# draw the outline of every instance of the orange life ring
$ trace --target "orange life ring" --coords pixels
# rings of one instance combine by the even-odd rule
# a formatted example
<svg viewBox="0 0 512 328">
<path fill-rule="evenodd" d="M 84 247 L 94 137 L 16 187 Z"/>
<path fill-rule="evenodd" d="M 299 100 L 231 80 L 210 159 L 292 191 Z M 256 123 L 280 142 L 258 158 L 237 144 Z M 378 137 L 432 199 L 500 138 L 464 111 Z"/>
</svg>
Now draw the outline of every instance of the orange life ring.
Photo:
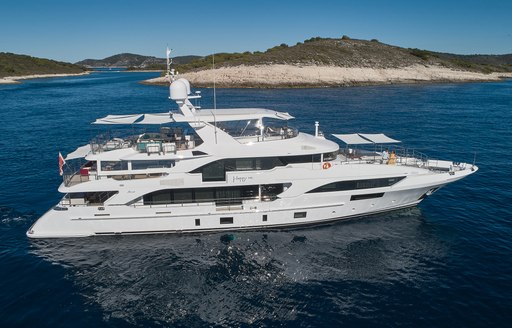
<svg viewBox="0 0 512 328">
<path fill-rule="evenodd" d="M 323 164 L 322 168 L 325 169 L 329 169 L 331 167 L 331 163 L 326 162 L 326 163 Z"/>
</svg>

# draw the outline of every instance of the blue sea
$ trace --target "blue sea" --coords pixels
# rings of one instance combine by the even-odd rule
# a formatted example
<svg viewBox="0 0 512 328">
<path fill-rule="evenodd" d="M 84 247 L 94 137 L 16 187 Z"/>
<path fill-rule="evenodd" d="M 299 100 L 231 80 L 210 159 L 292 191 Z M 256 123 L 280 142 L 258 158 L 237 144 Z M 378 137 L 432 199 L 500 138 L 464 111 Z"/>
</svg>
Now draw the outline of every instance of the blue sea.
<svg viewBox="0 0 512 328">
<path fill-rule="evenodd" d="M 472 163 L 475 157 L 480 170 L 476 174 L 442 189 L 415 208 L 335 224 L 296 229 L 184 235 L 117 236 L 79 239 L 29 240 L 24 233 L 34 221 L 59 200 L 58 151 L 66 154 L 89 141 L 97 132 L 91 122 L 108 114 L 165 112 L 177 106 L 168 100 L 168 88 L 143 85 L 138 81 L 153 77 L 154 73 L 111 72 L 105 71 L 79 77 L 28 80 L 18 85 L 0 85 L 0 282 L 0 327 L 191 327 L 336 327 L 340 326 L 419 327 L 511 327 L 512 318 L 512 81 L 485 83 L 406 85 L 309 89 L 217 89 L 217 107 L 264 107 L 287 112 L 296 117 L 293 124 L 305 132 L 313 133 L 315 120 L 320 121 L 320 129 L 330 138 L 331 133 L 384 133 L 412 148 L 438 158 Z M 212 107 L 212 89 L 203 89 L 202 107 Z"/>
</svg>

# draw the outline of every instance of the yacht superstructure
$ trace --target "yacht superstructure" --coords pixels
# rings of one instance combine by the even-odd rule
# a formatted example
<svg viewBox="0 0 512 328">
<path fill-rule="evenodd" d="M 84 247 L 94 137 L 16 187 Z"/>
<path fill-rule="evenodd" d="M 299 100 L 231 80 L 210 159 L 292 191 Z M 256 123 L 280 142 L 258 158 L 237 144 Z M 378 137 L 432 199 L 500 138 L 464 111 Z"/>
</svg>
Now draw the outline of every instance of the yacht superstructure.
<svg viewBox="0 0 512 328">
<path fill-rule="evenodd" d="M 26 234 L 33 238 L 78 237 L 100 235 L 195 232 L 283 227 L 320 223 L 393 210 L 416 205 L 439 188 L 473 173 L 478 169 L 475 165 L 428 159 L 408 152 L 387 153 L 376 146 L 399 142 L 380 134 L 333 135 L 348 145 L 367 144 L 374 146 L 374 151 L 363 151 L 348 147 L 341 149 L 337 143 L 326 139 L 318 129 L 317 122 L 315 135 L 304 133 L 288 126 L 287 122 L 293 118 L 290 114 L 261 108 L 215 109 L 201 109 L 190 102 L 201 95 L 191 93 L 189 81 L 171 76 L 170 98 L 178 103 L 179 111 L 153 114 L 109 115 L 93 123 L 103 125 L 155 126 L 157 131 L 130 135 L 119 138 L 96 139 L 67 156 L 66 163 L 81 159 L 83 163 L 78 169 L 65 172 L 59 190 L 64 195 L 61 201 L 38 219 Z"/>
</svg>

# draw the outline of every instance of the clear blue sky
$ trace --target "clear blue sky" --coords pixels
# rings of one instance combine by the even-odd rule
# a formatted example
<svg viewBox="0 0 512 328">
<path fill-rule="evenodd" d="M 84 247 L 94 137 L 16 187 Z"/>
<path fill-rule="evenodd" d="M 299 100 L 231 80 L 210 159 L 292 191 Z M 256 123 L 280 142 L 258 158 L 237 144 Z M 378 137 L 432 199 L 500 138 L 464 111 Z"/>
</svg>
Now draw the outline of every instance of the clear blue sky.
<svg viewBox="0 0 512 328">
<path fill-rule="evenodd" d="M 436 0 L 418 1 L 414 0 L 302 1 L 259 0 L 255 1 L 190 0 L 119 0 L 115 1 L 101 0 L 0 0 L 0 51 L 18 53 L 64 61 L 74 62 L 87 58 L 103 58 L 117 53 L 126 52 L 164 57 L 166 44 L 175 50 L 174 55 L 204 55 L 217 52 L 263 51 L 280 43 L 294 44 L 314 36 L 339 37 L 346 35 L 353 38 L 368 39 L 375 38 L 382 42 L 398 46 L 464 54 L 497 54 L 512 53 L 512 0 L 506 0 Z"/>
</svg>

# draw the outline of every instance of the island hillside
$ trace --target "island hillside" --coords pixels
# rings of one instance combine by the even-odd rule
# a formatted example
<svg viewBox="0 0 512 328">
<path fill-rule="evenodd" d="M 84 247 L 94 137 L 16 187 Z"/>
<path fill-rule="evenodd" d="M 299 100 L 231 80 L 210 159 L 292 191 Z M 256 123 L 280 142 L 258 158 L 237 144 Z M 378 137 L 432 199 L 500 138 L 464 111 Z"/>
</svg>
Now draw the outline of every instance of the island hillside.
<svg viewBox="0 0 512 328">
<path fill-rule="evenodd" d="M 133 70 L 166 70 L 166 58 L 158 58 L 153 56 L 149 56 L 127 53 L 122 53 L 102 59 L 87 59 L 80 61 L 74 64 L 90 68 L 109 67 L 118 67 L 127 68 Z M 172 58 L 175 64 L 186 64 L 192 61 L 202 58 L 201 56 L 195 56 L 192 55 L 188 56 L 180 56 Z"/>
<path fill-rule="evenodd" d="M 459 55 L 400 47 L 382 43 L 377 40 L 357 40 L 344 36 L 340 39 L 315 37 L 291 46 L 283 44 L 271 48 L 263 52 L 225 53 L 215 53 L 215 70 L 212 69 L 212 56 L 202 57 L 185 64 L 176 65 L 177 70 L 187 78 L 196 86 L 211 87 L 215 78 L 218 87 L 306 87 L 359 85 L 397 83 L 478 81 L 496 80 L 502 77 L 512 77 L 512 55 Z M 144 82 L 151 83 L 165 83 L 161 77 Z"/>
<path fill-rule="evenodd" d="M 0 78 L 32 75 L 63 74 L 78 74 L 86 72 L 83 67 L 69 63 L 56 61 L 48 59 L 34 57 L 10 53 L 0 52 Z"/>
</svg>

